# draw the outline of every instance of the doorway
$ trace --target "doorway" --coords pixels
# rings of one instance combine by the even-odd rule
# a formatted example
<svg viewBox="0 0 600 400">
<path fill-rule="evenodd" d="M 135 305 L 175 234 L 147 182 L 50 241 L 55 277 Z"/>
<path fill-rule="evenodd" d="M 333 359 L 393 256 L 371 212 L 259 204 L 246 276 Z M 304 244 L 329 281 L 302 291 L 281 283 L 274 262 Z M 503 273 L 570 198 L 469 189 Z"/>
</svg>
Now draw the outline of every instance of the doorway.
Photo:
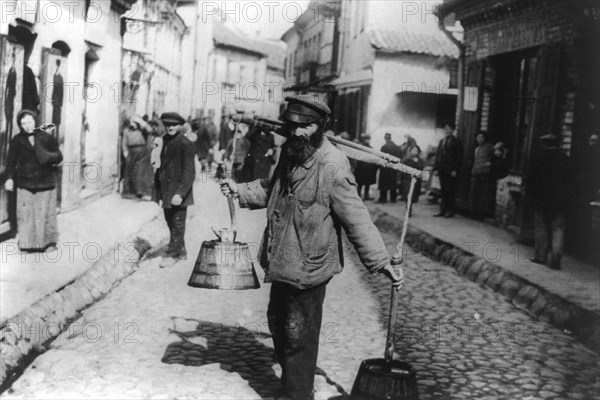
<svg viewBox="0 0 600 400">
<path fill-rule="evenodd" d="M 560 73 L 560 45 L 548 45 L 504 54 L 489 58 L 490 68 L 485 72 L 491 74 L 483 79 L 492 85 L 488 88 L 491 101 L 489 120 L 489 137 L 494 142 L 504 142 L 509 152 L 508 157 L 511 181 L 505 209 L 508 210 L 504 220 L 509 229 L 513 230 L 523 242 L 533 242 L 533 212 L 525 190 L 530 161 L 539 148 L 539 137 L 549 133 L 557 133 L 555 110 Z"/>
</svg>

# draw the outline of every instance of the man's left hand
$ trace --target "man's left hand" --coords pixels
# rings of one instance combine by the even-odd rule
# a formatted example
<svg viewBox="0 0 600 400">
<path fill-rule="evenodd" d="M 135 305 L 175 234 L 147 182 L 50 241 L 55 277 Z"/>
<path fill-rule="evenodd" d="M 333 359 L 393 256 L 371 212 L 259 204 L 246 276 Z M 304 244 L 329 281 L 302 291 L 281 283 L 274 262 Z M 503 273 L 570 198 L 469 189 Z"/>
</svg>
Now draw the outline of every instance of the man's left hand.
<svg viewBox="0 0 600 400">
<path fill-rule="evenodd" d="M 392 284 L 398 291 L 404 282 L 404 277 L 403 268 L 400 266 L 395 267 L 388 263 L 382 270 L 381 268 L 381 273 L 388 277 L 392 282 Z"/>
<path fill-rule="evenodd" d="M 265 157 L 269 157 L 273 155 L 274 153 L 273 149 L 268 149 L 267 153 L 266 151 Z"/>
<path fill-rule="evenodd" d="M 179 194 L 175 194 L 172 198 L 171 200 L 171 204 L 174 206 L 178 206 L 182 204 L 183 199 L 182 198 Z"/>
</svg>

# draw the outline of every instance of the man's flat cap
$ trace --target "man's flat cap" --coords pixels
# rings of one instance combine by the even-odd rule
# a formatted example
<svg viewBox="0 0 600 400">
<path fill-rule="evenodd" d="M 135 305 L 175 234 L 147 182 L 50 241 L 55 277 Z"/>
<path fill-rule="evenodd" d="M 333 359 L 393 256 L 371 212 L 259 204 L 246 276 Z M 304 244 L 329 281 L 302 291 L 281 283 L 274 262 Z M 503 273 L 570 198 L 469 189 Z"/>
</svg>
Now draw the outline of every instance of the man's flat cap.
<svg viewBox="0 0 600 400">
<path fill-rule="evenodd" d="M 284 98 L 288 103 L 282 117 L 285 121 L 302 124 L 308 124 L 313 123 L 331 114 L 330 108 L 324 103 L 311 95 L 300 95 L 298 96 L 291 96 Z"/>
<path fill-rule="evenodd" d="M 182 116 L 175 112 L 166 112 L 168 113 L 163 113 L 160 118 L 162 121 L 164 125 L 182 125 L 185 123 L 185 119 Z"/>
</svg>

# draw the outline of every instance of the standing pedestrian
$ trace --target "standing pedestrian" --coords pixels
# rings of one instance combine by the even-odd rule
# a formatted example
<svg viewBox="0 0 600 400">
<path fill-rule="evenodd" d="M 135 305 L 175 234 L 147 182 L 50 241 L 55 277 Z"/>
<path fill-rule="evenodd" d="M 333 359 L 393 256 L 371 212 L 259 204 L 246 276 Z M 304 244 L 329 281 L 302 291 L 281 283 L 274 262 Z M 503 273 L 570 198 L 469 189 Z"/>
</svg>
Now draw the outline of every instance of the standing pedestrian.
<svg viewBox="0 0 600 400">
<path fill-rule="evenodd" d="M 532 202 L 534 213 L 535 241 L 535 253 L 531 261 L 537 263 L 546 264 L 552 269 L 560 269 L 564 242 L 565 216 L 568 194 L 566 189 L 567 179 L 566 171 L 568 159 L 559 149 L 560 137 L 548 133 L 540 138 L 541 148 L 532 160 L 530 170 L 525 183 L 526 192 Z"/>
<path fill-rule="evenodd" d="M 387 203 L 388 191 L 390 195 L 390 200 L 393 204 L 396 202 L 397 192 L 397 171 L 391 168 L 380 167 L 379 172 L 379 183 L 380 197 L 378 201 L 380 203 Z M 385 133 L 384 138 L 386 143 L 382 146 L 380 151 L 400 158 L 400 147 L 394 143 L 391 138 L 391 133 Z"/>
<path fill-rule="evenodd" d="M 463 149 L 462 142 L 454 136 L 455 125 L 453 121 L 447 121 L 444 123 L 445 137 L 438 144 L 434 169 L 439 175 L 441 190 L 441 195 L 440 212 L 433 217 L 443 217 L 450 218 L 454 216 L 456 211 L 455 204 L 455 194 L 457 178 L 463 156 Z"/>
<path fill-rule="evenodd" d="M 6 176 L 5 189 L 12 192 L 16 186 L 17 192 L 17 224 L 18 234 L 17 238 L 18 246 L 22 251 L 41 251 L 54 249 L 58 240 L 56 205 L 57 196 L 56 187 L 58 176 L 58 164 L 64 159 L 60 151 L 58 142 L 54 136 L 40 129 L 36 129 L 37 121 L 37 116 L 35 112 L 28 110 L 21 110 L 17 115 L 16 122 L 21 131 L 11 140 L 6 162 Z"/>
<path fill-rule="evenodd" d="M 354 175 L 357 183 L 357 192 L 360 198 L 363 187 L 364 187 L 364 200 L 371 200 L 373 199 L 369 196 L 370 186 L 371 185 L 376 183 L 376 177 L 378 168 L 376 164 L 369 163 L 362 161 L 357 161 L 354 171 Z M 365 134 L 360 135 L 361 145 L 371 148 L 370 143 L 371 135 Z"/>
<path fill-rule="evenodd" d="M 275 160 L 274 156 L 276 149 L 274 138 L 272 134 L 256 127 L 249 130 L 246 136 L 250 143 L 248 154 L 244 163 L 245 177 L 249 181 L 268 178 L 271 174 L 271 170 Z"/>
<path fill-rule="evenodd" d="M 491 213 L 494 197 L 492 193 L 495 193 L 495 181 L 492 176 L 491 172 L 491 168 L 493 156 L 493 146 L 486 141 L 486 135 L 483 131 L 476 135 L 477 146 L 474 150 L 474 161 L 471 173 L 470 200 L 470 207 L 473 217 L 477 219 L 482 219 Z"/>
<path fill-rule="evenodd" d="M 491 162 L 491 174 L 496 184 L 497 181 L 506 177 L 509 172 L 509 168 L 508 151 L 505 146 L 503 142 L 498 142 L 494 145 L 493 152 L 493 156 Z M 494 193 L 496 190 L 496 185 L 494 185 Z"/>
<path fill-rule="evenodd" d="M 410 159 L 410 150 L 413 146 L 417 146 L 416 140 L 409 134 L 404 134 L 405 141 L 399 147 L 398 155 L 401 160 Z M 399 194 L 402 201 L 407 201 L 406 195 L 408 192 L 404 193 L 403 189 L 407 184 L 410 185 L 411 180 L 411 176 L 407 175 L 408 174 L 397 173 L 397 184 L 401 189 Z"/>
<path fill-rule="evenodd" d="M 198 131 L 197 138 L 195 143 L 197 155 L 202 167 L 202 172 L 211 172 L 212 168 L 212 164 L 214 161 L 214 147 L 218 140 L 216 128 L 210 116 L 204 117 L 201 125 Z"/>
<path fill-rule="evenodd" d="M 122 144 L 122 150 L 125 160 L 125 168 L 124 173 L 122 197 L 127 198 L 139 198 L 143 200 L 150 200 L 151 196 L 153 181 L 153 173 L 151 161 L 151 146 L 148 141 L 152 139 L 149 136 L 152 129 L 143 119 L 133 115 L 123 133 Z"/>
<path fill-rule="evenodd" d="M 232 161 L 232 177 L 237 182 L 242 182 L 247 181 L 243 176 L 245 160 L 250 146 L 250 143 L 245 136 L 248 131 L 247 125 L 243 124 L 238 124 L 234 138 L 231 139 L 225 152 L 225 159 Z"/>
<path fill-rule="evenodd" d="M 420 157 L 421 151 L 420 146 L 413 144 L 408 148 L 406 157 L 404 158 L 403 163 L 408 166 L 422 171 L 425 167 L 425 161 Z M 412 209 L 415 203 L 417 203 L 421 192 L 421 181 L 419 178 L 415 183 L 411 200 L 411 205 L 409 211 L 409 217 L 412 216 Z M 412 176 L 411 179 L 402 179 L 401 189 L 402 197 L 408 203 L 409 199 L 408 197 Z"/>
<path fill-rule="evenodd" d="M 160 268 L 170 268 L 180 259 L 186 259 L 186 252 L 184 239 L 187 213 L 187 207 L 193 204 L 193 184 L 195 177 L 194 150 L 192 143 L 181 133 L 185 119 L 175 112 L 169 112 L 161 115 L 161 119 L 168 133 L 163 137 L 160 159 L 160 167 L 156 170 L 153 198 L 162 205 L 166 222 L 170 232 L 170 237 L 166 257 L 161 261 Z"/>
<path fill-rule="evenodd" d="M 313 399 L 314 393 L 313 387 L 326 286 L 333 276 L 342 271 L 343 261 L 341 227 L 345 230 L 366 268 L 372 273 L 384 273 L 396 285 L 402 284 L 402 275 L 394 271 L 382 239 L 357 193 L 356 185 L 346 157 L 323 136 L 329 122 L 330 109 L 324 103 L 314 100 L 313 96 L 303 95 L 284 99 L 289 102 L 282 117 L 291 136 L 283 146 L 281 157 L 272 179 L 263 179 L 237 185 L 233 180 L 223 181 L 221 188 L 223 194 L 237 197 L 241 207 L 267 208 L 267 226 L 259 252 L 261 265 L 266 270 L 266 279 L 272 282 L 268 312 L 269 327 L 273 338 L 277 358 L 282 368 L 283 396 L 298 400 Z"/>
</svg>

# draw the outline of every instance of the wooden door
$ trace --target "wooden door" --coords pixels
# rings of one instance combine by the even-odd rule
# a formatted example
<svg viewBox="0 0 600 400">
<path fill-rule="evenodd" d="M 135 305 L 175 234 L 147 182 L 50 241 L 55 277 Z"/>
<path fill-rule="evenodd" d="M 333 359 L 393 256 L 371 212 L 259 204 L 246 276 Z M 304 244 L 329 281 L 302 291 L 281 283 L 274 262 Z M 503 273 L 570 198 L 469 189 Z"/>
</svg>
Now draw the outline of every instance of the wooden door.
<svg viewBox="0 0 600 400">
<path fill-rule="evenodd" d="M 529 59 L 529 76 L 525 80 L 525 84 L 533 88 L 533 100 L 530 107 L 522 106 L 519 110 L 520 115 L 517 120 L 517 129 L 527 135 L 522 139 L 523 147 L 519 168 L 522 172 L 524 188 L 527 188 L 527 177 L 534 155 L 539 151 L 540 145 L 539 137 L 551 133 L 561 135 L 557 128 L 556 107 L 559 84 L 561 60 L 561 44 L 552 44 L 540 48 L 536 56 Z M 533 241 L 534 230 L 533 221 L 533 212 L 530 200 L 525 192 L 521 206 L 518 211 L 519 241 Z M 534 61 L 537 65 L 534 70 L 531 66 Z"/>
</svg>

